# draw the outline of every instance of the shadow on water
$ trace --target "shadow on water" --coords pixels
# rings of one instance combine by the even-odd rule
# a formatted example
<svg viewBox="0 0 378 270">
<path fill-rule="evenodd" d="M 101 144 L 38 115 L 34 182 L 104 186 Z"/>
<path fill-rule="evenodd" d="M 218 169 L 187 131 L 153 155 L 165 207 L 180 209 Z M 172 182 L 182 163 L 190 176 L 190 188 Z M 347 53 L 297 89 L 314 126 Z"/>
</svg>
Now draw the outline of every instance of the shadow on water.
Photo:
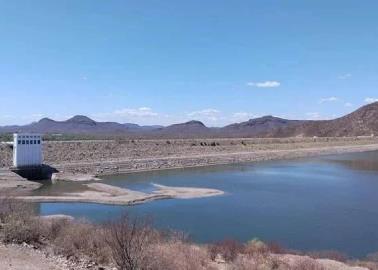
<svg viewBox="0 0 378 270">
<path fill-rule="evenodd" d="M 11 171 L 28 180 L 46 180 L 51 179 L 53 173 L 57 173 L 58 171 L 57 169 L 48 165 L 44 164 L 43 165 L 37 166 L 24 167 L 16 168 L 11 168 Z"/>
</svg>

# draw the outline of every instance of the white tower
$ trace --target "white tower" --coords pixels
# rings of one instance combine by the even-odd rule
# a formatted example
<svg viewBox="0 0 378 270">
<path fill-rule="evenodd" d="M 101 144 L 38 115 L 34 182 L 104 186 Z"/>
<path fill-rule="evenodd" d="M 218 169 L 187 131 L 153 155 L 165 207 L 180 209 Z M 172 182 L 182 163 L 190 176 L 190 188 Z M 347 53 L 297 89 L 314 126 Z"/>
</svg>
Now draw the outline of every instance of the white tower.
<svg viewBox="0 0 378 270">
<path fill-rule="evenodd" d="M 40 134 L 18 133 L 14 133 L 13 150 L 13 166 L 17 168 L 24 167 L 38 166 L 42 165 L 43 161 L 42 154 L 42 137 Z"/>
</svg>

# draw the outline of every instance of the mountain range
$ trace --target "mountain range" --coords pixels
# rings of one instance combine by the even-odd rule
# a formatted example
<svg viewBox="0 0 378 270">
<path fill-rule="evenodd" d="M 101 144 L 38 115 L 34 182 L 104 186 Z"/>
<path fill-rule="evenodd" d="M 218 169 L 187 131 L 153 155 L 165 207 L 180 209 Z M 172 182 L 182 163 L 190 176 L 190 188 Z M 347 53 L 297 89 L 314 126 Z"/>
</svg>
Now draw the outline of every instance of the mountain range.
<svg viewBox="0 0 378 270">
<path fill-rule="evenodd" d="M 310 137 L 314 136 L 323 137 L 354 136 L 363 136 L 378 135 L 378 101 L 364 106 L 357 110 L 349 114 L 339 118 L 331 120 L 292 120 L 284 119 L 272 116 L 266 116 L 249 120 L 245 122 L 237 123 L 218 128 L 207 127 L 200 121 L 191 121 L 184 123 L 167 126 L 142 126 L 130 123 L 104 122 L 98 122 L 81 115 L 75 116 L 65 121 L 56 121 L 48 118 L 44 118 L 37 122 L 22 126 L 8 126 L 0 127 L 0 133 L 27 132 L 50 134 L 86 134 L 103 136 L 108 135 L 147 138 L 178 138 L 221 137 L 299 137 L 297 136 Z"/>
</svg>

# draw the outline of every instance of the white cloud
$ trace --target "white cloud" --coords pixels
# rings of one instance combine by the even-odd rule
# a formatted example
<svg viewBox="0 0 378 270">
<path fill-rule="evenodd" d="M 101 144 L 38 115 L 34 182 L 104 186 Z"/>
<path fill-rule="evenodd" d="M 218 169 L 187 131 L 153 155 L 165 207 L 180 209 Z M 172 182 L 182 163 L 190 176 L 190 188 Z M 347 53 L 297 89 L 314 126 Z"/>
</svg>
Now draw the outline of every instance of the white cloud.
<svg viewBox="0 0 378 270">
<path fill-rule="evenodd" d="M 331 96 L 333 97 L 328 97 L 320 99 L 319 104 L 321 104 L 327 102 L 335 102 L 341 100 L 337 97 Z"/>
<path fill-rule="evenodd" d="M 163 122 L 165 123 L 166 118 L 165 116 L 154 111 L 148 107 L 141 107 L 137 108 L 124 108 L 109 112 L 96 113 L 89 116 L 93 118 L 98 121 L 113 121 L 121 123 L 129 122 L 134 123 L 146 125 L 153 124 L 159 124 Z"/>
<path fill-rule="evenodd" d="M 351 107 L 354 105 L 352 103 L 348 102 L 347 102 L 343 105 L 346 107 Z"/>
<path fill-rule="evenodd" d="M 249 86 L 261 88 L 275 88 L 280 86 L 281 84 L 280 82 L 276 81 L 266 81 L 262 82 L 248 82 L 247 85 Z"/>
<path fill-rule="evenodd" d="M 321 116 L 319 112 L 308 112 L 307 114 L 306 112 L 307 119 L 313 120 L 317 120 L 321 118 Z"/>
<path fill-rule="evenodd" d="M 205 109 L 197 111 L 194 111 L 187 114 L 188 117 L 194 117 L 202 119 L 204 119 L 212 121 L 217 121 L 220 113 L 220 111 L 216 109 L 214 109 L 208 108 L 210 109 Z"/>
<path fill-rule="evenodd" d="M 147 107 L 139 107 L 141 108 L 134 109 L 126 108 L 114 111 L 113 114 L 120 116 L 125 116 L 125 117 L 129 116 L 138 117 L 151 117 L 158 116 L 158 113 L 154 112 L 151 108 Z"/>
<path fill-rule="evenodd" d="M 371 103 L 378 102 L 378 98 L 367 97 L 367 99 L 366 97 L 364 101 L 367 103 Z"/>
<path fill-rule="evenodd" d="M 343 80 L 345 80 L 353 76 L 351 75 L 353 74 L 347 73 L 346 74 L 342 74 L 338 76 L 338 79 Z"/>
</svg>

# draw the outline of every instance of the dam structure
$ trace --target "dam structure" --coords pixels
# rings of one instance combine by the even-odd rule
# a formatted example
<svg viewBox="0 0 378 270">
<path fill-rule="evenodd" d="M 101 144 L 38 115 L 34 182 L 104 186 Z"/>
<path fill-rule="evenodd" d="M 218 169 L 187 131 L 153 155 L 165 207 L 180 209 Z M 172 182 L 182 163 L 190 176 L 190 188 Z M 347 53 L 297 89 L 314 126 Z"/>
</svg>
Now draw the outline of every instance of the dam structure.
<svg viewBox="0 0 378 270">
<path fill-rule="evenodd" d="M 27 167 L 31 168 L 32 167 L 37 167 L 42 166 L 43 162 L 42 149 L 42 135 L 38 134 L 27 134 L 25 133 L 21 134 L 15 133 L 13 140 L 13 167 L 19 169 Z"/>
<path fill-rule="evenodd" d="M 13 149 L 13 166 L 9 169 L 13 172 L 24 178 L 31 180 L 41 180 L 48 179 L 50 176 L 51 169 L 47 166 L 43 164 L 43 143 L 41 134 L 25 133 L 15 133 L 13 136 L 13 141 L 12 145 Z"/>
</svg>

